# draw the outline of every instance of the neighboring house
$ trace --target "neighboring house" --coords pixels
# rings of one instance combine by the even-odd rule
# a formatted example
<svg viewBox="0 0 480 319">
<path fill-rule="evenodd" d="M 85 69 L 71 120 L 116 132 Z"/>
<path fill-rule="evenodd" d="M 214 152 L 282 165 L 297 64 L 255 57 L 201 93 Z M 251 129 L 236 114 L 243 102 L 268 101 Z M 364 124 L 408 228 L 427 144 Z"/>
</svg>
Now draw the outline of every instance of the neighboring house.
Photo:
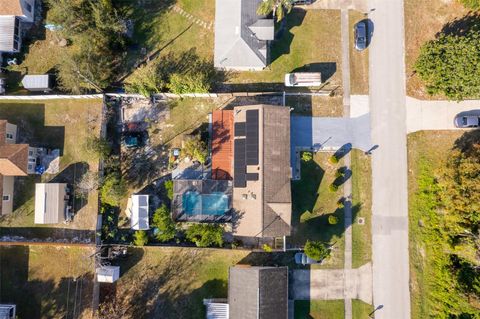
<svg viewBox="0 0 480 319">
<path fill-rule="evenodd" d="M 215 29 L 214 67 L 229 70 L 262 70 L 269 64 L 270 48 L 269 50 L 270 41 L 274 40 L 274 19 L 268 19 L 264 16 L 259 16 L 256 12 L 258 7 L 262 0 L 216 0 Z"/>
<path fill-rule="evenodd" d="M 207 309 L 206 318 L 229 319 L 288 319 L 288 267 L 253 267 L 246 265 L 238 265 L 229 268 L 228 297 L 228 303 L 224 303 L 220 300 L 204 300 Z"/>
<path fill-rule="evenodd" d="M 176 221 L 232 222 L 233 235 L 240 237 L 275 238 L 282 238 L 291 234 L 291 195 L 290 182 L 291 178 L 290 155 L 290 110 L 286 107 L 264 105 L 237 106 L 232 110 L 215 110 L 212 115 L 211 162 L 211 179 L 197 180 L 174 180 L 174 197 L 172 207 L 173 216 Z"/>
<path fill-rule="evenodd" d="M 15 319 L 16 317 L 16 305 L 10 304 L 0 304 L 0 319 Z"/>
<path fill-rule="evenodd" d="M 35 189 L 35 216 L 34 218 L 35 224 L 55 224 L 63 222 L 69 218 L 71 208 L 68 204 L 69 200 L 69 196 L 68 185 L 64 183 L 37 183 Z"/>
<path fill-rule="evenodd" d="M 19 52 L 21 47 L 21 21 L 26 22 L 34 22 L 34 12 L 35 0 L 0 0 L 0 52 Z"/>
<path fill-rule="evenodd" d="M 35 174 L 36 163 L 38 154 L 42 152 L 42 148 L 37 148 L 31 147 L 27 144 L 16 144 L 17 138 L 17 126 L 9 123 L 5 120 L 0 120 L 0 194 L 2 194 L 2 200 L 0 203 L 0 215 L 5 215 L 11 213 L 13 210 L 14 176 L 26 176 L 29 174 Z"/>
<path fill-rule="evenodd" d="M 47 74 L 43 74 L 45 75 L 25 75 L 23 79 L 22 80 L 22 84 L 24 88 L 30 91 L 35 92 L 48 92 L 52 90 L 53 83 L 52 85 L 53 80 L 52 76 Z"/>
</svg>

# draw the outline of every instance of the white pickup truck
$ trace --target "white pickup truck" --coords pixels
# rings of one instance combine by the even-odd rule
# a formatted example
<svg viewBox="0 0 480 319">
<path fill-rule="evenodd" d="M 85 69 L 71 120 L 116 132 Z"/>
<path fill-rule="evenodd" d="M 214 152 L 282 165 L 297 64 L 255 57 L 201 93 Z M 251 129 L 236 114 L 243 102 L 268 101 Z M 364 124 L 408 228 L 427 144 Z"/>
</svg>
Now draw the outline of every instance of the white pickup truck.
<svg viewBox="0 0 480 319">
<path fill-rule="evenodd" d="M 291 73 L 285 74 L 285 86 L 290 87 L 310 87 L 319 86 L 322 84 L 321 79 L 321 73 L 319 72 L 302 72 L 300 73 Z"/>
</svg>

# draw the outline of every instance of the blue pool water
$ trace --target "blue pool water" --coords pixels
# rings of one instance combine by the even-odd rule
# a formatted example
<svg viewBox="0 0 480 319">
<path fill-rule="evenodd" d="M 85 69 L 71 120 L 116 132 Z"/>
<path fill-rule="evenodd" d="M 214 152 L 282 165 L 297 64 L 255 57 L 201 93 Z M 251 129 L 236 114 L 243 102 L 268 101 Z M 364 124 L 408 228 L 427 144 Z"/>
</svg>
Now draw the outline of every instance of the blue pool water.
<svg viewBox="0 0 480 319">
<path fill-rule="evenodd" d="M 222 193 L 203 194 L 203 195 L 196 192 L 185 192 L 182 197 L 182 202 L 183 210 L 186 214 L 191 215 L 222 215 L 229 210 L 228 196 Z"/>
</svg>

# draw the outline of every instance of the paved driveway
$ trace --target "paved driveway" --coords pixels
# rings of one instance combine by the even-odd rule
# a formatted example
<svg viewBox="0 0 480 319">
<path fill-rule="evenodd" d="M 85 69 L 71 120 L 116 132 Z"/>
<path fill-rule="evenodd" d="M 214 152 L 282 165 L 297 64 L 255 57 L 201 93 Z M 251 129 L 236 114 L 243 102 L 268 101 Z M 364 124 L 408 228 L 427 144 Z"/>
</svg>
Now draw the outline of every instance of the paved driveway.
<svg viewBox="0 0 480 319">
<path fill-rule="evenodd" d="M 305 270 L 292 270 L 290 287 L 292 299 L 299 300 L 336 300 L 348 298 L 351 299 L 359 299 L 367 303 L 372 303 L 372 271 L 371 264 L 369 263 L 359 268 L 344 270 L 345 269 Z M 345 278 L 348 278 L 346 287 L 344 284 Z"/>
<path fill-rule="evenodd" d="M 408 231 L 407 155 L 406 142 L 406 103 L 404 49 L 404 6 L 402 0 L 369 0 L 369 8 L 375 9 L 369 16 L 375 26 L 369 54 L 370 104 L 372 135 L 372 143 L 380 146 L 372 154 L 372 228 L 373 274 L 373 297 L 375 306 L 383 305 L 383 308 L 375 313 L 375 319 L 405 319 L 410 318 Z"/>
<path fill-rule="evenodd" d="M 407 106 L 407 132 L 410 133 L 422 130 L 445 130 L 456 129 L 454 125 L 454 119 L 457 114 L 461 113 L 463 114 L 472 112 L 480 115 L 480 100 L 472 100 L 459 102 L 449 101 L 424 101 L 408 97 L 406 98 Z"/>
</svg>

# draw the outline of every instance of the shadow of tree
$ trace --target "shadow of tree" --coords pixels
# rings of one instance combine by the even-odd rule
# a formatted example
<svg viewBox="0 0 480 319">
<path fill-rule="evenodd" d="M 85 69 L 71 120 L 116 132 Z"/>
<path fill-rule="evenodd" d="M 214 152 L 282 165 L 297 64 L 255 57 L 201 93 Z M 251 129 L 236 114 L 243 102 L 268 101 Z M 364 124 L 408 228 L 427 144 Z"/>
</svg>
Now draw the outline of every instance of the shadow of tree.
<svg viewBox="0 0 480 319">
<path fill-rule="evenodd" d="M 480 129 L 474 129 L 476 130 L 469 131 L 465 133 L 459 138 L 454 142 L 453 150 L 454 149 L 458 150 L 463 153 L 464 153 L 466 157 L 471 157 L 472 154 L 475 154 L 475 149 L 476 145 L 480 144 Z"/>
<path fill-rule="evenodd" d="M 437 38 L 442 35 L 449 35 L 462 37 L 472 30 L 480 30 L 480 14 L 476 12 L 471 12 L 464 16 L 456 19 L 447 23 L 442 27 L 441 31 L 436 34 Z"/>
</svg>

